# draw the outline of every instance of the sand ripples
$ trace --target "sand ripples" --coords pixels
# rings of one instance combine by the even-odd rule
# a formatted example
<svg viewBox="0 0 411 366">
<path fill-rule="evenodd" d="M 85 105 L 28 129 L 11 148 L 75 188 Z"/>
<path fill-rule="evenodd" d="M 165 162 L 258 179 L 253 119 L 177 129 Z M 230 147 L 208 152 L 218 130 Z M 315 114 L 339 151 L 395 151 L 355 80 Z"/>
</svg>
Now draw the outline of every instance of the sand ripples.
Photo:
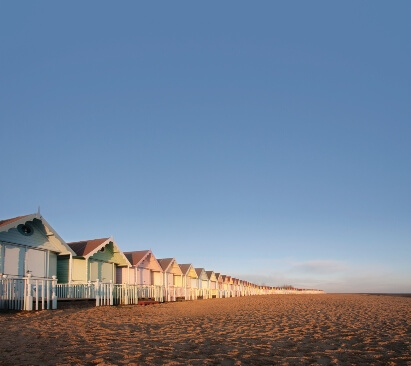
<svg viewBox="0 0 411 366">
<path fill-rule="evenodd" d="M 159 364 L 164 365 L 247 365 L 296 364 L 337 365 L 342 364 L 411 365 L 411 298 L 357 295 L 273 295 L 239 298 L 203 300 L 192 302 L 163 304 L 146 307 L 129 306 L 125 307 L 107 307 L 8 314 L 0 314 L 1 356 L 0 365 L 26 364 L 37 365 L 120 365 L 128 364 L 143 365 Z"/>
</svg>

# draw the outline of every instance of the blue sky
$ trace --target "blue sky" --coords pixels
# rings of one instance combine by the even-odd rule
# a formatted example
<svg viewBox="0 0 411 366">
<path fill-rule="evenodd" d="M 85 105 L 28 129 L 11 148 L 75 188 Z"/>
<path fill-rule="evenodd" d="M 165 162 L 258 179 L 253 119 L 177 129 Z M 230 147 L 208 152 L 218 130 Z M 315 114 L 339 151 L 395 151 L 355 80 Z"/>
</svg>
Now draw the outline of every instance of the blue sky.
<svg viewBox="0 0 411 366">
<path fill-rule="evenodd" d="M 179 261 L 263 284 L 321 288 L 331 292 L 411 292 L 411 53 L 410 2 L 270 2 L 144 2 L 10 2 L 0 4 L 0 111 L 2 162 L 0 219 L 35 212 L 40 204 L 42 214 L 67 242 L 112 235 L 124 251 L 151 248 L 157 257 L 174 257 Z"/>
</svg>

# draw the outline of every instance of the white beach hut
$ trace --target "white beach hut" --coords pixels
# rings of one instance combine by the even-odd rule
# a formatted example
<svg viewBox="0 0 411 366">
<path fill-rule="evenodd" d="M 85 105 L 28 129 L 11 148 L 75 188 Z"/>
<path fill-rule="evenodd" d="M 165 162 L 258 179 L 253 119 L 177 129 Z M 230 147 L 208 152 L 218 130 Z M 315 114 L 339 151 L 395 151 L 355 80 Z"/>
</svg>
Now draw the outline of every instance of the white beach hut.
<svg viewBox="0 0 411 366">
<path fill-rule="evenodd" d="M 163 271 L 163 282 L 165 290 L 165 294 L 164 298 L 168 301 L 175 301 L 180 298 L 185 298 L 182 285 L 182 280 L 183 274 L 175 258 L 166 258 L 162 259 L 157 259 Z"/>
</svg>

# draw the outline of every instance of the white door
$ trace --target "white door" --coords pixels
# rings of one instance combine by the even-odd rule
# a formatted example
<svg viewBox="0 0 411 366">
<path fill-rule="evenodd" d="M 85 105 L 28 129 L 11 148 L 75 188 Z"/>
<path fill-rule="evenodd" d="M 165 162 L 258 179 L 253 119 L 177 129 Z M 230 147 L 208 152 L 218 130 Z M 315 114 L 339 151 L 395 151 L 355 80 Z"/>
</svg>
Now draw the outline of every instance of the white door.
<svg viewBox="0 0 411 366">
<path fill-rule="evenodd" d="M 152 272 L 152 284 L 158 286 L 159 286 L 163 285 L 162 278 L 162 273 L 160 272 Z"/>
<path fill-rule="evenodd" d="M 145 285 L 151 285 L 151 274 L 149 269 L 144 268 L 143 270 L 142 268 L 142 284 Z"/>
<path fill-rule="evenodd" d="M 26 272 L 31 274 L 34 277 L 45 277 L 47 276 L 46 271 L 46 252 L 41 250 L 31 249 L 27 249 L 26 256 Z"/>
<path fill-rule="evenodd" d="M 4 274 L 11 276 L 25 276 L 25 248 L 16 246 L 7 245 L 5 246 L 4 267 Z"/>
</svg>

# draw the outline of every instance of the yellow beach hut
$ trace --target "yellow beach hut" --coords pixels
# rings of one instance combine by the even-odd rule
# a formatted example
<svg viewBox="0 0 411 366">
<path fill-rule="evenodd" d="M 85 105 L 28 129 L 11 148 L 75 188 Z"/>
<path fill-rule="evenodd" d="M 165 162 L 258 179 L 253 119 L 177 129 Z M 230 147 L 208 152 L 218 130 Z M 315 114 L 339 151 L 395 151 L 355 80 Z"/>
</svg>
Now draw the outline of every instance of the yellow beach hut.
<svg viewBox="0 0 411 366">
<path fill-rule="evenodd" d="M 179 266 L 183 274 L 182 281 L 182 285 L 185 292 L 185 299 L 188 300 L 196 300 L 198 295 L 198 288 L 197 284 L 198 278 L 197 274 L 192 264 L 180 264 Z"/>
</svg>

